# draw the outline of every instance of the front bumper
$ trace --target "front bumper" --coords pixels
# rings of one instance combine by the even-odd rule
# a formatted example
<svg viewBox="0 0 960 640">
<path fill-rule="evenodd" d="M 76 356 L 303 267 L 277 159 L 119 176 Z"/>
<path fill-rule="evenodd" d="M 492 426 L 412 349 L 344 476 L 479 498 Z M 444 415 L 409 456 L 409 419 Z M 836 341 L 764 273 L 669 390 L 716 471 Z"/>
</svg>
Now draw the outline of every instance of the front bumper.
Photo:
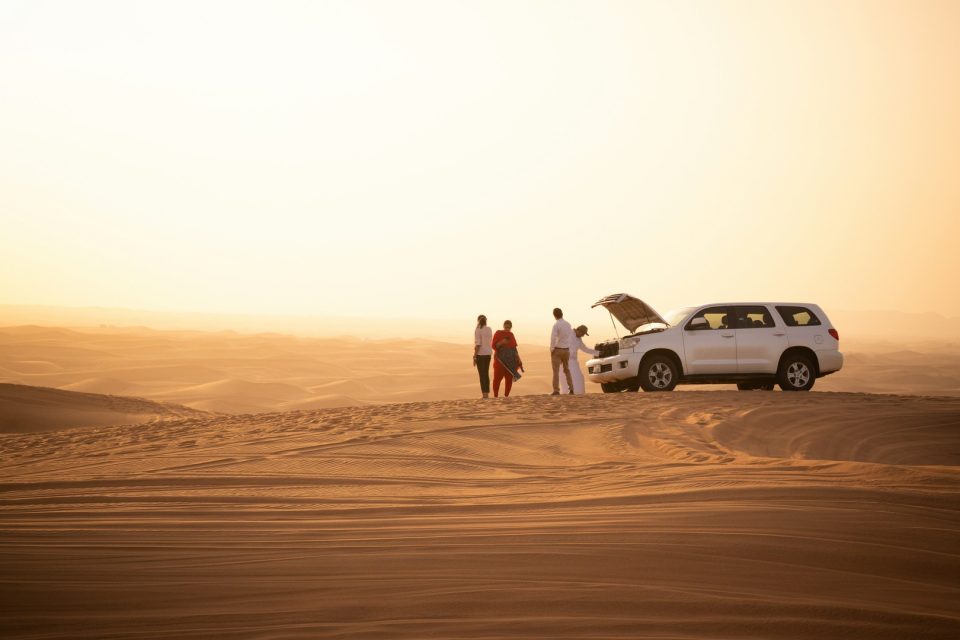
<svg viewBox="0 0 960 640">
<path fill-rule="evenodd" d="M 634 377 L 636 374 L 636 367 L 631 366 L 631 356 L 635 354 L 621 354 L 604 358 L 597 358 L 591 359 L 586 362 L 587 370 L 587 376 L 590 381 L 596 383 L 606 383 L 619 381 Z"/>
</svg>

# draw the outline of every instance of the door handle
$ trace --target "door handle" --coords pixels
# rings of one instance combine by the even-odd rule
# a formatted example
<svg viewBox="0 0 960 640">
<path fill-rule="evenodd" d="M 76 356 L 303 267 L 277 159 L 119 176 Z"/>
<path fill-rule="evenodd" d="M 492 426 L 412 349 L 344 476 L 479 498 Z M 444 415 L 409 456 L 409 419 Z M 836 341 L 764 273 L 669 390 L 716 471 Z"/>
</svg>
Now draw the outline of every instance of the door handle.
<svg viewBox="0 0 960 640">
<path fill-rule="evenodd" d="M 780 337 L 785 336 L 785 333 L 781 332 L 776 332 L 772 334 L 773 336 Z"/>
<path fill-rule="evenodd" d="M 734 334 L 732 333 L 725 333 L 720 335 L 725 338 L 730 338 L 734 337 Z"/>
</svg>

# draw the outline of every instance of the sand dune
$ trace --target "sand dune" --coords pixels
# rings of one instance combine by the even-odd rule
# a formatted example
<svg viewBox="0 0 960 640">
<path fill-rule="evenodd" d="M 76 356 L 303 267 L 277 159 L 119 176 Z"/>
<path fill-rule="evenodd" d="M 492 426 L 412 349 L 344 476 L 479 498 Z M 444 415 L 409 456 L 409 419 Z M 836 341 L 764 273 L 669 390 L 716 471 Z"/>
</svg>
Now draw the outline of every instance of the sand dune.
<svg viewBox="0 0 960 640">
<path fill-rule="evenodd" d="M 174 422 L 2 437 L 0 556 L 5 572 L 0 618 L 6 637 L 499 638 L 957 638 L 960 624 L 960 399 L 826 393 L 796 394 L 692 391 L 688 393 L 517 397 L 508 400 L 433 402 L 187 419 Z"/>
<path fill-rule="evenodd" d="M 775 402 L 743 413 L 714 427 L 713 434 L 718 442 L 753 456 L 801 460 L 817 460 L 863 462 L 897 465 L 957 465 L 960 457 L 960 421 L 956 402 L 922 398 L 875 396 L 856 397 L 856 405 L 867 407 L 871 415 L 869 420 L 841 404 L 825 407 L 809 415 L 799 415 L 789 407 L 784 408 Z"/>
<path fill-rule="evenodd" d="M 8 363 L 9 369 L 18 373 L 54 373 L 62 370 L 62 367 L 52 362 L 39 360 L 21 360 Z"/>
<path fill-rule="evenodd" d="M 143 386 L 139 384 L 112 377 L 104 376 L 97 376 L 62 385 L 60 388 L 66 390 L 91 393 L 115 395 L 135 395 L 142 391 Z"/>
<path fill-rule="evenodd" d="M 114 328 L 77 331 L 60 328 L 16 327 L 0 329 L 0 381 L 108 394 L 130 394 L 216 412 L 244 413 L 409 401 L 468 398 L 478 395 L 477 375 L 470 362 L 473 347 L 426 340 L 365 340 L 354 338 L 319 339 L 269 334 L 243 335 L 230 332 L 157 331 L 140 328 Z M 549 367 L 545 348 L 529 348 L 525 359 L 539 372 L 516 386 L 516 394 L 542 393 Z M 22 365 L 26 361 L 50 363 L 45 367 Z"/>
<path fill-rule="evenodd" d="M 929 351 L 906 350 L 902 349 L 878 350 L 876 346 L 866 351 L 853 351 L 846 354 L 844 368 L 840 373 L 824 378 L 816 383 L 819 389 L 835 391 L 855 391 L 873 393 L 886 393 L 960 396 L 960 354 L 955 346 L 939 345 L 928 345 Z"/>
<path fill-rule="evenodd" d="M 281 408 L 284 410 L 299 410 L 320 409 L 340 407 L 356 406 L 364 403 L 348 395 L 333 393 L 331 394 L 323 394 L 311 396 L 305 399 L 295 400 L 282 403 Z"/>
<path fill-rule="evenodd" d="M 137 327 L 73 330 L 62 328 L 29 326 L 0 328 L 0 381 L 102 394 L 127 395 L 180 404 L 207 411 L 245 413 L 421 401 L 466 399 L 478 396 L 477 374 L 471 365 L 472 346 L 421 339 L 368 340 L 353 338 L 306 338 L 276 334 L 243 335 L 232 332 L 160 331 Z M 960 396 L 960 351 L 952 345 L 859 345 L 855 342 L 842 372 L 817 381 L 817 390 Z M 514 388 L 514 396 L 535 395 L 550 390 L 550 367 L 545 346 L 524 344 L 520 347 L 528 372 Z M 597 385 L 587 384 L 588 393 L 599 393 Z"/>
<path fill-rule="evenodd" d="M 94 425 L 98 426 L 139 423 L 156 420 L 199 416 L 203 412 L 176 404 L 155 402 L 139 398 L 73 392 L 55 389 L 0 383 L 0 433 L 53 431 L 60 429 Z"/>
<path fill-rule="evenodd" d="M 289 384 L 279 383 L 262 383 L 236 379 L 224 379 L 193 386 L 181 387 L 158 396 L 172 399 L 182 400 L 191 406 L 209 411 L 231 413 L 254 413 L 268 411 L 280 404 L 307 399 L 311 394 L 306 390 Z"/>
</svg>

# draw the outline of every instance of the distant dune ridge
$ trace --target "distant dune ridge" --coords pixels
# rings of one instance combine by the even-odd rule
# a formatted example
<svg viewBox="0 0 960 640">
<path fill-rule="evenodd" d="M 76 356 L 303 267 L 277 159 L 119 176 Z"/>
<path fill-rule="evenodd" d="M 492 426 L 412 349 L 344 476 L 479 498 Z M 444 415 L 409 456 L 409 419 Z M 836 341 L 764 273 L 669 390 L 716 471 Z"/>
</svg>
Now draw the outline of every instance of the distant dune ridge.
<svg viewBox="0 0 960 640">
<path fill-rule="evenodd" d="M 423 402 L 233 416 L 204 416 L 140 425 L 93 427 L 48 434 L 2 436 L 0 562 L 5 568 L 0 627 L 4 637 L 42 638 L 168 637 L 335 638 L 772 638 L 955 639 L 960 632 L 960 399 L 825 393 L 692 392 L 669 394 L 625 394 Z"/>
<path fill-rule="evenodd" d="M 345 335 L 359 335 L 377 339 L 390 339 L 400 336 L 427 336 L 447 342 L 457 342 L 470 333 L 473 312 L 466 314 L 463 322 L 449 319 L 376 317 L 342 317 L 164 312 L 136 309 L 93 307 L 69 307 L 45 305 L 0 305 L 0 326 L 35 325 L 69 326 L 88 329 L 103 326 L 141 330 L 146 327 L 172 331 L 193 330 L 217 331 L 226 329 L 246 333 L 270 332 L 315 337 L 333 337 Z M 904 340 L 937 344 L 952 343 L 955 349 L 959 344 L 956 333 L 960 318 L 935 313 L 882 310 L 845 310 L 830 307 L 826 309 L 832 321 L 843 335 L 871 341 L 890 341 L 893 345 Z M 542 345 L 546 343 L 553 320 L 546 307 L 545 315 L 539 319 L 525 319 L 514 315 L 513 320 L 524 341 Z M 668 312 L 655 300 L 646 300 L 660 313 Z M 592 302 L 608 292 L 598 291 L 595 298 L 584 302 L 583 310 Z M 710 301 L 687 300 L 684 305 Z M 568 313 L 580 315 L 575 308 L 567 308 Z"/>
<path fill-rule="evenodd" d="M 469 398 L 479 394 L 476 371 L 471 364 L 472 346 L 419 339 L 365 340 L 354 338 L 308 338 L 274 334 L 243 335 L 230 332 L 158 331 L 141 328 L 91 328 L 76 330 L 53 327 L 24 326 L 0 328 L 0 381 L 104 394 L 129 395 L 186 405 L 200 410 L 229 413 L 249 413 L 427 400 Z M 543 392 L 549 385 L 549 365 L 546 348 L 520 347 L 531 374 L 513 388 L 518 395 Z"/>
<path fill-rule="evenodd" d="M 74 392 L 64 390 L 0 383 L 0 433 L 27 433 L 79 427 L 126 424 L 201 416 L 206 412 L 172 403 L 163 403 L 138 398 Z"/>
<path fill-rule="evenodd" d="M 472 345 L 420 339 L 363 340 L 356 338 L 310 338 L 273 334 L 239 334 L 231 332 L 159 331 L 142 328 L 90 328 L 73 330 L 60 327 L 23 326 L 0 328 L 0 382 L 111 395 L 133 396 L 184 405 L 198 410 L 236 414 L 404 402 L 473 398 L 479 394 L 476 371 L 471 365 Z M 841 345 L 848 361 L 841 373 L 816 381 L 817 390 L 960 396 L 960 347 L 948 345 L 894 344 L 848 348 L 857 341 L 841 331 Z M 550 390 L 550 368 L 547 347 L 521 343 L 520 351 L 528 372 L 514 387 L 514 395 L 540 394 Z M 598 393 L 597 385 L 587 383 L 587 393 Z M 521 339 L 538 337 L 520 332 Z M 595 330 L 596 340 L 602 339 L 602 331 Z M 581 353 L 581 367 L 587 358 Z"/>
</svg>

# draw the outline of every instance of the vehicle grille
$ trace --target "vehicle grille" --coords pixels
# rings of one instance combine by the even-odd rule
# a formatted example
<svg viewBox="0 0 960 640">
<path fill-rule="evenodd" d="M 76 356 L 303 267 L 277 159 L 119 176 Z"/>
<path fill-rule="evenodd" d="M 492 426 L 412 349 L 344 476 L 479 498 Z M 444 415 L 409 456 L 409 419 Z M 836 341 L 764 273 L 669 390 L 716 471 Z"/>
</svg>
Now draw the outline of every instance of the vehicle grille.
<svg viewBox="0 0 960 640">
<path fill-rule="evenodd" d="M 596 344 L 596 350 L 599 352 L 597 357 L 602 358 L 619 355 L 619 341 L 609 341 Z"/>
<path fill-rule="evenodd" d="M 603 364 L 601 365 L 600 366 L 600 373 L 612 371 L 612 364 Z"/>
</svg>

